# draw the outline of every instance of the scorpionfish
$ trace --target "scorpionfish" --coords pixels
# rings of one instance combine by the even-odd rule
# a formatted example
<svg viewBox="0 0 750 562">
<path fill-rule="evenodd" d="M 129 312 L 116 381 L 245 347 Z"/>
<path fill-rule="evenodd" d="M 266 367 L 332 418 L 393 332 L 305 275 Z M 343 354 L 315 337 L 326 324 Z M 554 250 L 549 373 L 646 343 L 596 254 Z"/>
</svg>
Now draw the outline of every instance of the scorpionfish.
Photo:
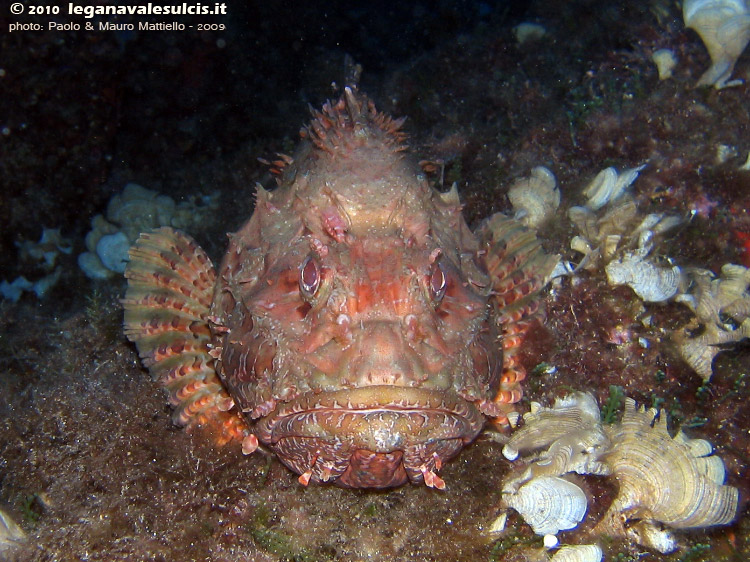
<svg viewBox="0 0 750 562">
<path fill-rule="evenodd" d="M 326 103 L 301 130 L 301 141 L 293 157 L 283 156 L 276 164 L 278 186 L 270 192 L 258 185 L 255 208 L 249 220 L 230 238 L 229 247 L 217 272 L 205 252 L 188 235 L 166 227 L 142 235 L 130 251 L 124 321 L 126 336 L 136 344 L 144 364 L 167 391 L 177 425 L 213 425 L 225 441 L 240 439 L 245 454 L 263 445 L 299 476 L 300 483 L 329 482 L 351 488 L 385 488 L 410 482 L 443 489 L 440 467 L 477 436 L 489 419 L 504 425 L 522 393 L 520 383 L 525 376 L 516 352 L 540 307 L 540 294 L 557 259 L 544 253 L 534 233 L 513 219 L 496 213 L 472 232 L 463 218 L 456 187 L 443 194 L 433 187 L 419 163 L 409 155 L 401 121 L 377 111 L 367 96 L 348 87 L 338 101 Z"/>
</svg>

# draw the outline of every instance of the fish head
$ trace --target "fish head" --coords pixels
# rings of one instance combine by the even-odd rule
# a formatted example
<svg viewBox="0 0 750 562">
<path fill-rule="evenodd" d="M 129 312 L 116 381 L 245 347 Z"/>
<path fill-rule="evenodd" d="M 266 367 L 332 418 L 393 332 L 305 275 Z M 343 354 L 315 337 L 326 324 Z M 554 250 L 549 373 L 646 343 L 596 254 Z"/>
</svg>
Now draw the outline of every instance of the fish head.
<svg viewBox="0 0 750 562">
<path fill-rule="evenodd" d="M 485 421 L 482 408 L 496 393 L 502 365 L 502 347 L 497 344 L 497 327 L 492 319 L 488 276 L 480 261 L 481 249 L 454 206 L 417 178 L 412 189 L 399 189 L 383 197 L 384 188 L 350 174 L 346 188 L 329 192 L 319 186 L 307 195 L 299 188 L 293 198 L 283 192 L 259 193 L 258 205 L 265 208 L 233 239 L 223 266 L 215 299 L 216 315 L 225 318 L 229 331 L 221 337 L 219 371 L 230 394 L 248 418 L 255 435 L 307 481 L 331 481 L 347 487 L 389 487 L 409 481 L 439 484 L 435 471 L 481 431 Z M 304 217 L 299 222 L 285 216 L 289 214 Z"/>
</svg>

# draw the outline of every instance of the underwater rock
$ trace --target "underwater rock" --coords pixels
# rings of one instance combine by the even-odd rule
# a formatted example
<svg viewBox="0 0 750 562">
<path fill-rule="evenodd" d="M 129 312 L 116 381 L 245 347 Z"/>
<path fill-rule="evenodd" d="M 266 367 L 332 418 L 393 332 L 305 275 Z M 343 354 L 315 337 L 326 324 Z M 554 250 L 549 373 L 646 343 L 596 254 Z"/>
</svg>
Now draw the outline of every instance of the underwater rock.
<svg viewBox="0 0 750 562">
<path fill-rule="evenodd" d="M 550 219 L 560 205 L 560 194 L 555 177 L 547 168 L 540 166 L 532 169 L 530 176 L 517 179 L 510 188 L 508 196 L 515 212 L 515 217 L 527 226 L 537 228 Z"/>
<path fill-rule="evenodd" d="M 750 40 L 750 10 L 745 0 L 686 0 L 683 4 L 683 17 L 685 25 L 698 33 L 707 49 L 712 63 L 698 81 L 697 86 L 713 86 L 718 89 L 742 84 L 742 80 L 729 80 L 737 60 L 744 50 Z"/>
</svg>

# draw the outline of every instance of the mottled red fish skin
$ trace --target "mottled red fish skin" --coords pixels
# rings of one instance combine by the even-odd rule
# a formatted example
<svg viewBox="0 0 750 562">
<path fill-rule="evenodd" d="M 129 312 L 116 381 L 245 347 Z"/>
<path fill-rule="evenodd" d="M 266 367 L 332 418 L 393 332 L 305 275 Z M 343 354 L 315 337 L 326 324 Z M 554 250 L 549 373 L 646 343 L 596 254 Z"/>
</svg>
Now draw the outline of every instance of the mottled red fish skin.
<svg viewBox="0 0 750 562">
<path fill-rule="evenodd" d="M 222 350 L 217 369 L 226 386 L 259 435 L 288 464 L 301 474 L 313 468 L 312 480 L 335 479 L 344 485 L 389 486 L 424 478 L 423 464 L 434 470 L 434 455 L 450 456 L 475 437 L 484 422 L 475 404 L 495 398 L 503 359 L 495 323 L 490 321 L 489 276 L 476 258 L 482 247 L 462 218 L 457 198 L 434 191 L 419 166 L 407 154 L 400 123 L 378 112 L 365 96 L 349 91 L 335 104 L 327 104 L 302 132 L 302 143 L 294 156 L 283 161 L 278 188 L 271 192 L 259 189 L 255 211 L 246 225 L 231 237 L 230 247 L 221 265 L 211 314 L 229 331 L 215 334 L 216 344 Z M 435 438 L 415 426 L 449 425 L 453 412 L 439 402 L 444 394 L 446 402 L 474 412 L 437 446 L 424 445 Z M 280 434 L 285 405 L 313 395 L 316 399 Z M 370 388 L 357 405 L 330 404 L 330 394 Z M 353 435 L 361 424 L 379 427 L 367 433 L 392 433 L 387 437 Z M 404 405 L 393 403 L 392 387 L 402 389 Z M 326 426 L 316 433 L 310 426 Z"/>
<path fill-rule="evenodd" d="M 177 423 L 187 425 L 217 420 L 232 437 L 241 436 L 245 454 L 263 444 L 299 475 L 300 483 L 329 482 L 348 487 L 390 487 L 409 481 L 439 488 L 446 486 L 438 474 L 442 465 L 476 437 L 489 417 L 503 424 L 521 396 L 520 383 L 526 375 L 515 357 L 531 318 L 539 308 L 539 294 L 557 258 L 545 255 L 532 232 L 501 214 L 493 215 L 473 233 L 464 221 L 456 188 L 444 194 L 434 189 L 416 159 L 409 154 L 400 121 L 378 112 L 367 97 L 347 87 L 339 101 L 326 103 L 301 132 L 301 142 L 293 157 L 281 156 L 274 164 L 279 186 L 271 192 L 259 187 L 253 216 L 230 239 L 229 247 L 216 276 L 208 258 L 187 235 L 167 228 L 143 235 L 131 251 L 125 307 L 125 330 L 151 372 L 168 390 Z"/>
</svg>

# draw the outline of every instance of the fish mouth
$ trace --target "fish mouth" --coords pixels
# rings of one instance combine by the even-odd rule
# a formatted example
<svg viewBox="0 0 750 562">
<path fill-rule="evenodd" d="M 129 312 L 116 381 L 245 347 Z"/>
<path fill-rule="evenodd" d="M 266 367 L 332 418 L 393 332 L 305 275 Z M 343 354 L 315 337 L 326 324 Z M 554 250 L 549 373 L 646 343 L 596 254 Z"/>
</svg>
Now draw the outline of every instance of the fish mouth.
<svg viewBox="0 0 750 562">
<path fill-rule="evenodd" d="M 255 430 L 257 437 L 273 449 L 284 464 L 301 475 L 300 481 L 331 482 L 343 487 L 362 488 L 382 488 L 400 485 L 408 481 L 441 487 L 442 480 L 434 474 L 443 463 L 455 455 L 480 432 L 486 420 L 476 406 L 452 392 L 379 385 L 355 389 L 326 392 L 309 392 L 290 402 L 281 404 L 267 416 L 258 421 Z"/>
</svg>

